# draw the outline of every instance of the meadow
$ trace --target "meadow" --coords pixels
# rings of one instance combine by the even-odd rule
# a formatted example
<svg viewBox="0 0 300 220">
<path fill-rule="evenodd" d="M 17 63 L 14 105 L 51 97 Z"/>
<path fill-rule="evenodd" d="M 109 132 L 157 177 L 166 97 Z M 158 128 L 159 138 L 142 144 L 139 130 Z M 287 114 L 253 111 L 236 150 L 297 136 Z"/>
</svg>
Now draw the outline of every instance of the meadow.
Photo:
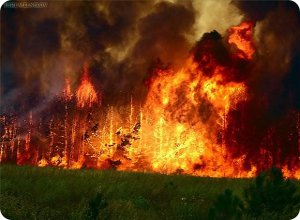
<svg viewBox="0 0 300 220">
<path fill-rule="evenodd" d="M 103 201 L 107 204 L 97 213 L 98 219 L 207 219 L 209 209 L 218 195 L 226 189 L 232 190 L 235 195 L 243 198 L 243 189 L 252 183 L 255 179 L 239 179 L 198 177 L 182 175 L 168 175 L 148 173 L 122 172 L 111 170 L 102 171 L 96 170 L 67 170 L 56 168 L 42 168 L 26 166 L 5 165 L 1 165 L 1 207 L 1 211 L 4 216 L 9 219 L 86 219 L 86 214 L 93 199 L 97 194 L 101 194 Z M 300 181 L 295 181 L 298 191 L 300 187 Z"/>
</svg>

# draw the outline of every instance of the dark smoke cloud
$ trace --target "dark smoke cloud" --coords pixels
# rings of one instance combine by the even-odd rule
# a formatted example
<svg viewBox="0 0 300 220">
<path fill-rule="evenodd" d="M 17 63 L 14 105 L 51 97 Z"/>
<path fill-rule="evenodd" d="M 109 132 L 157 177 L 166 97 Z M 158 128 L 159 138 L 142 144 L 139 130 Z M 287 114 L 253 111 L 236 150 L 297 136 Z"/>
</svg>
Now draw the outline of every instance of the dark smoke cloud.
<svg viewBox="0 0 300 220">
<path fill-rule="evenodd" d="M 251 72 L 247 81 L 253 100 L 259 102 L 258 99 L 265 99 L 269 106 L 268 106 L 266 114 L 270 117 L 279 117 L 283 115 L 291 108 L 299 110 L 299 99 L 300 101 L 299 91 L 300 87 L 295 86 L 300 82 L 298 77 L 300 48 L 299 44 L 300 34 L 300 19 L 298 6 L 291 2 L 285 2 L 277 3 L 278 7 L 273 9 L 274 2 L 269 2 L 270 6 L 273 10 L 269 12 L 265 15 L 264 19 L 258 22 L 256 27 L 258 32 L 256 42 L 258 51 L 256 55 L 256 59 L 253 65 Z M 247 11 L 252 11 L 250 7 Z"/>
<path fill-rule="evenodd" d="M 104 86 L 105 94 L 112 100 L 119 99 L 120 94 L 125 96 L 125 100 L 129 100 L 130 96 L 134 96 L 137 99 L 143 100 L 147 92 L 143 82 L 147 77 L 149 72 L 149 68 L 155 60 L 160 59 L 165 63 L 170 62 L 179 63 L 175 61 L 183 60 L 187 55 L 190 49 L 188 42 L 185 35 L 191 30 L 194 21 L 193 10 L 182 5 L 178 5 L 163 2 L 152 6 L 152 10 L 149 14 L 142 18 L 138 19 L 139 13 L 132 13 L 131 11 L 137 10 L 134 2 L 129 11 L 122 9 L 122 5 L 117 4 L 110 7 L 115 15 L 120 15 L 113 19 L 116 21 L 116 27 L 108 33 L 107 38 L 114 38 L 109 40 L 109 44 L 118 45 L 126 44 L 131 36 L 129 33 L 136 28 L 137 36 L 137 40 L 133 47 L 124 60 L 116 63 L 109 53 L 102 54 L 107 57 L 99 60 L 95 59 L 92 72 L 102 80 L 108 84 Z M 124 21 L 124 17 L 132 17 Z M 120 42 L 121 37 L 123 37 L 123 42 Z M 118 85 L 114 84 L 117 80 Z"/>
<path fill-rule="evenodd" d="M 98 91 L 103 90 L 103 99 L 106 104 L 111 104 L 120 100 L 130 101 L 130 96 L 135 96 L 142 101 L 147 91 L 142 82 L 147 78 L 149 67 L 158 58 L 165 62 L 179 63 L 187 54 L 191 46 L 186 37 L 191 32 L 194 21 L 194 10 L 189 2 L 180 3 L 154 2 L 148 1 L 142 2 L 126 1 L 80 2 L 49 2 L 47 8 L 39 9 L 18 9 L 3 8 L 1 24 L 2 28 L 2 84 L 1 95 L 3 99 L 13 103 L 22 98 L 25 103 L 30 101 L 28 97 L 36 94 L 35 102 L 28 103 L 28 108 L 39 105 L 41 100 L 46 99 L 50 101 L 63 89 L 65 77 L 71 79 L 73 90 L 81 77 L 81 70 L 83 63 L 87 62 L 94 85 Z M 5 100 L 4 108 L 9 111 Z"/>
<path fill-rule="evenodd" d="M 127 86 L 134 87 L 134 93 L 146 95 L 146 87 L 138 87 L 137 85 L 142 84 L 149 75 L 150 74 L 149 69 L 158 60 L 163 63 L 167 64 L 168 63 L 173 64 L 173 66 L 180 65 L 182 61 L 184 61 L 190 51 L 191 45 L 187 40 L 186 35 L 191 32 L 194 21 L 194 12 L 190 5 L 186 6 L 179 4 L 174 4 L 162 2 L 155 5 L 153 12 L 138 21 L 138 26 L 139 40 L 137 41 L 129 58 L 125 60 L 126 64 L 121 67 L 125 68 L 122 74 L 125 74 Z M 129 85 L 127 84 L 135 79 L 136 85 Z"/>
<path fill-rule="evenodd" d="M 250 20 L 252 21 L 256 21 L 264 19 L 267 15 L 268 13 L 277 8 L 281 1 L 240 1 L 234 0 L 231 2 L 235 5 L 242 11 L 245 18 Z"/>
<path fill-rule="evenodd" d="M 156 59 L 158 56 L 165 63 L 180 63 L 189 54 L 187 54 L 190 49 L 191 45 L 187 40 L 185 35 L 190 32 L 194 21 L 194 14 L 193 10 L 183 6 L 184 5 L 176 5 L 169 3 L 162 2 L 156 6 L 154 12 L 140 20 L 139 25 L 139 34 L 142 36 L 135 46 L 134 51 L 134 55 L 136 58 L 143 57 L 146 62 Z"/>
<path fill-rule="evenodd" d="M 26 109 L 30 108 L 34 108 L 44 100 L 53 96 L 49 94 L 51 83 L 49 82 L 53 74 L 51 74 L 53 69 L 49 68 L 53 65 L 53 57 L 60 48 L 59 21 L 55 16 L 48 16 L 48 9 L 24 9 L 20 8 L 14 9 L 6 8 L 2 8 L 1 19 L 1 97 L 1 111 L 22 111 L 23 107 Z M 53 77 L 58 79 L 60 81 L 59 77 Z"/>
</svg>

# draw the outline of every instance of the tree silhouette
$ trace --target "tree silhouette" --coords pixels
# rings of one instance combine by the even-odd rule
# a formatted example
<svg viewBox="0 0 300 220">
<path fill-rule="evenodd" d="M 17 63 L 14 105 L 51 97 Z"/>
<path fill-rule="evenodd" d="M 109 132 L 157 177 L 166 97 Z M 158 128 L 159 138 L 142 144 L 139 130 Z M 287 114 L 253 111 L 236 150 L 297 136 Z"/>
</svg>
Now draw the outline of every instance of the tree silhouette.
<svg viewBox="0 0 300 220">
<path fill-rule="evenodd" d="M 209 219 L 214 220 L 222 220 L 226 219 L 229 220 L 234 219 L 238 220 L 242 219 L 243 211 L 244 207 L 242 202 L 237 196 L 233 195 L 232 191 L 228 189 L 226 189 L 223 194 L 220 194 L 214 202 L 210 210 L 209 211 Z"/>
<path fill-rule="evenodd" d="M 274 167 L 271 169 L 266 171 L 259 174 L 256 179 L 254 184 L 252 184 L 244 190 L 245 197 L 245 201 L 247 204 L 247 214 L 252 217 L 257 218 L 264 216 L 272 216 L 272 219 L 281 219 L 284 217 L 290 219 L 295 216 L 298 212 L 300 208 L 300 196 L 295 193 L 297 193 L 297 189 L 294 183 L 289 180 L 284 178 L 282 173 L 280 169 Z"/>
<path fill-rule="evenodd" d="M 88 220 L 94 220 L 98 218 L 98 215 L 100 210 L 106 208 L 108 204 L 107 203 L 104 199 L 102 194 L 98 192 L 97 192 L 96 196 L 89 201 L 88 207 L 86 215 Z"/>
</svg>

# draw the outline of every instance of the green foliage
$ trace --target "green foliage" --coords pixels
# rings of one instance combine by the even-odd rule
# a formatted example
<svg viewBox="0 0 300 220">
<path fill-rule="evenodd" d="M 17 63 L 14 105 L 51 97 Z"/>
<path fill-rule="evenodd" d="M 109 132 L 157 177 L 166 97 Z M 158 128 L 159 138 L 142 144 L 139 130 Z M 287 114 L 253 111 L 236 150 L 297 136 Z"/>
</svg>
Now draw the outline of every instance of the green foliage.
<svg viewBox="0 0 300 220">
<path fill-rule="evenodd" d="M 88 220 L 94 220 L 98 218 L 99 212 L 102 209 L 106 208 L 108 205 L 108 203 L 104 200 L 103 195 L 99 192 L 97 192 L 95 196 L 90 200 L 88 204 L 87 215 L 86 215 Z"/>
<path fill-rule="evenodd" d="M 170 203 L 172 199 L 176 193 L 177 186 L 175 185 L 173 181 L 167 182 L 164 183 L 164 184 L 154 188 L 151 193 L 150 196 L 151 201 L 153 201 L 153 205 L 156 207 L 160 208 L 164 208 L 170 206 Z"/>
<path fill-rule="evenodd" d="M 242 219 L 242 216 L 244 208 L 243 204 L 239 197 L 235 196 L 231 190 L 227 189 L 226 189 L 224 193 L 220 194 L 214 202 L 212 207 L 210 208 L 209 215 L 209 219 L 216 220 L 224 220 L 222 219 L 230 220 L 234 220 L 234 219 L 238 220 Z"/>
<path fill-rule="evenodd" d="M 182 220 L 187 219 L 207 219 L 209 209 L 219 194 L 226 189 L 232 190 L 234 194 L 242 198 L 243 192 L 253 181 L 252 179 L 209 178 L 180 175 L 167 175 L 148 173 L 127 172 L 87 170 L 69 170 L 54 168 L 42 168 L 26 166 L 0 165 L 0 172 L 1 176 L 0 181 L 1 186 L 0 207 L 2 214 L 9 219 L 19 220 L 34 219 L 40 219 L 81 220 L 86 219 L 90 202 L 97 197 L 97 192 L 102 192 L 105 197 L 100 200 L 105 201 L 109 204 L 105 209 L 99 209 L 98 218 L 105 219 L 120 219 L 124 220 L 139 219 L 178 219 Z M 296 185 L 298 190 L 300 187 L 300 181 L 292 180 Z M 292 211 L 297 213 L 297 209 Z"/>
<path fill-rule="evenodd" d="M 297 193 L 296 185 L 289 180 L 284 179 L 282 172 L 278 168 L 273 168 L 259 174 L 255 180 L 255 183 L 250 185 L 249 187 L 245 189 L 245 201 L 247 204 L 247 214 L 252 217 L 257 218 L 264 216 L 272 216 L 272 219 L 280 219 L 285 218 L 289 219 L 294 218 L 300 208 L 300 197 Z"/>
<path fill-rule="evenodd" d="M 285 220 L 294 218 L 298 214 L 300 207 L 300 196 L 297 192 L 297 185 L 289 179 L 285 179 L 280 169 L 274 167 L 274 168 L 263 172 L 258 175 L 255 180 L 254 183 L 245 188 L 244 193 L 244 200 L 246 205 L 244 208 L 242 201 L 229 190 L 225 190 L 225 192 L 217 197 L 209 211 L 209 219 L 240 219 L 244 218 L 251 219 L 281 219 Z"/>
<path fill-rule="evenodd" d="M 133 199 L 133 203 L 136 208 L 141 209 L 148 210 L 150 207 L 150 201 L 147 199 L 141 196 L 139 196 Z"/>
</svg>

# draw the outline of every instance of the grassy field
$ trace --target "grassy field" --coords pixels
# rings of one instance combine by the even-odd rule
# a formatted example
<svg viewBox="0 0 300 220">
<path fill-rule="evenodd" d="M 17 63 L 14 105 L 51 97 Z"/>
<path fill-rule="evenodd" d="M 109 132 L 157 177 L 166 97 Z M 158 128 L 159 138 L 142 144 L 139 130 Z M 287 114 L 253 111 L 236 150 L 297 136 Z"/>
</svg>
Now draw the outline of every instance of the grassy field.
<svg viewBox="0 0 300 220">
<path fill-rule="evenodd" d="M 242 198 L 243 194 L 243 189 L 251 183 L 254 179 L 205 178 L 188 176 L 152 174 L 109 171 L 81 170 L 65 170 L 54 168 L 20 167 L 9 165 L 1 165 L 1 211 L 4 216 L 11 219 L 85 219 L 85 215 L 89 202 L 98 192 L 102 193 L 108 205 L 99 212 L 100 219 L 207 219 L 208 211 L 212 203 L 218 194 L 222 193 L 226 189 L 231 189 L 234 193 Z M 296 185 L 300 186 L 299 180 Z"/>
</svg>

